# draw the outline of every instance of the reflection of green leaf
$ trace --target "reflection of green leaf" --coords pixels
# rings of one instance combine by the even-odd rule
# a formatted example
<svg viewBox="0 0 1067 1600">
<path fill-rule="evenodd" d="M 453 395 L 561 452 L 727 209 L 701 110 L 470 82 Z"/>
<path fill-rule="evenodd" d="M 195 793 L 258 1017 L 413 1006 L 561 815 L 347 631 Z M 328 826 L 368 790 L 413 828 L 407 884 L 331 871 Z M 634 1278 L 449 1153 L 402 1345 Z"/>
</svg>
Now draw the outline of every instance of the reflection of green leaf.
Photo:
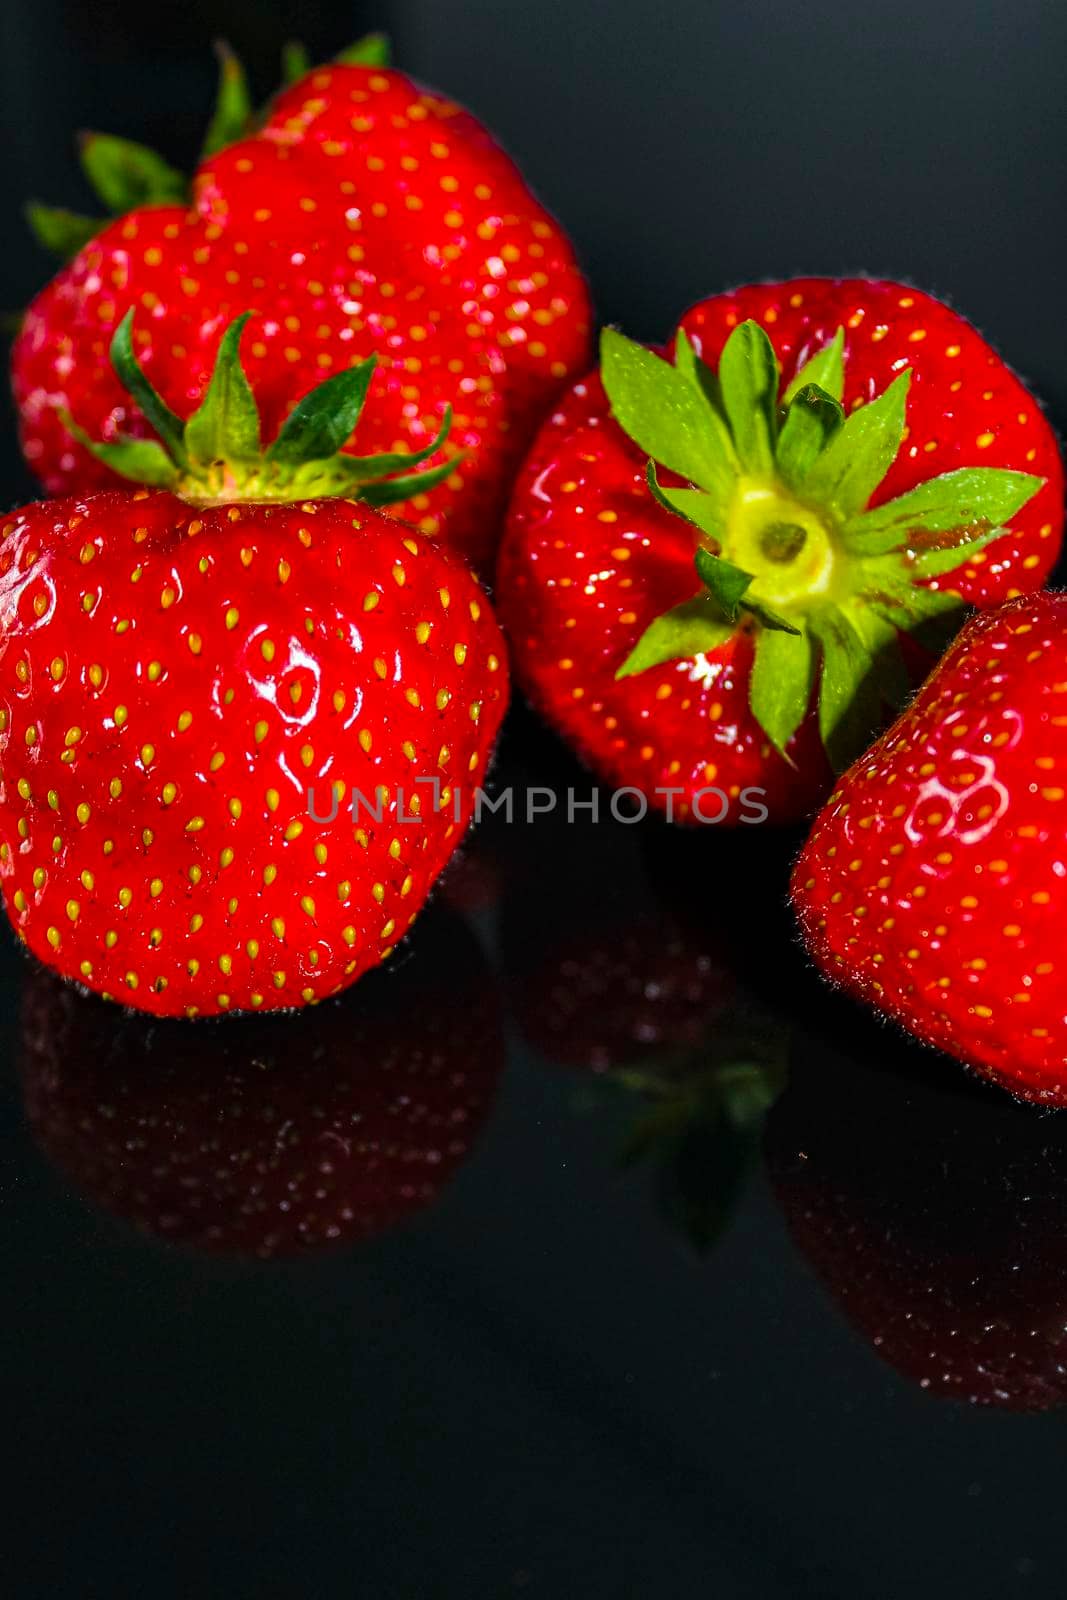
<svg viewBox="0 0 1067 1600">
<path fill-rule="evenodd" d="M 607 1073 L 597 1081 L 602 1096 L 596 1109 L 603 1115 L 611 1100 L 623 1095 L 634 1109 L 617 1157 L 621 1168 L 645 1167 L 654 1171 L 656 1193 L 666 1221 L 700 1253 L 706 1253 L 723 1234 L 757 1159 L 765 1116 L 785 1085 L 788 1028 L 776 1018 L 741 1006 L 728 1022 L 711 1023 L 703 1043 Z"/>
</svg>

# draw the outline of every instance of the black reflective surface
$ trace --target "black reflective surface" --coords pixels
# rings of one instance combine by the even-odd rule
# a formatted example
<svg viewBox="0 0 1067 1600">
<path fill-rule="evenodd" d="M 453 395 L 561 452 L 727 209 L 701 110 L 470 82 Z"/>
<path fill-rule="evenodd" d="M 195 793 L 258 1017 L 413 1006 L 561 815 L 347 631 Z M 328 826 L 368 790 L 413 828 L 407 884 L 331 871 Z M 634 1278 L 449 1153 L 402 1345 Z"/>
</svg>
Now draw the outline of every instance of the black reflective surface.
<svg viewBox="0 0 1067 1600">
<path fill-rule="evenodd" d="M 0 1359 L 6 1474 L 0 1592 L 20 1600 L 349 1600 L 755 1597 L 1059 1597 L 1067 1585 L 1062 1529 L 1067 1470 L 1067 1118 L 1026 1111 L 837 1000 L 807 972 L 783 900 L 793 839 L 591 824 L 486 820 L 395 966 L 328 1011 L 265 1025 L 156 1030 L 54 989 L 0 933 L 0 1236 L 6 1293 Z M 1067 324 L 1060 311 L 1067 164 L 1066 13 L 1048 0 L 902 5 L 863 16 L 839 1 L 671 4 L 403 0 L 371 5 L 39 1 L 3 9 L 4 306 L 21 305 L 49 270 L 12 220 L 26 194 L 86 206 L 67 143 L 75 126 L 107 126 L 191 159 L 211 85 L 205 41 L 222 32 L 244 52 L 264 93 L 283 37 L 301 33 L 319 55 L 375 24 L 391 28 L 404 65 L 460 96 L 495 127 L 574 235 L 593 276 L 601 315 L 658 338 L 690 299 L 746 277 L 863 269 L 900 275 L 954 298 L 1031 378 L 1061 423 L 1067 412 Z M 589 785 L 522 714 L 511 725 L 497 781 Z M 1 448 L 9 501 L 29 493 L 5 419 Z"/>
<path fill-rule="evenodd" d="M 779 899 L 788 842 L 590 821 L 487 819 L 396 964 L 335 1005 L 298 1018 L 155 1028 L 54 986 L 4 941 L 6 1015 L 1 1207 L 7 1292 L 2 1385 L 9 1461 L 7 1550 L 20 1595 L 665 1595 L 718 1591 L 745 1596 L 1059 1593 L 1067 1361 L 1067 1121 L 1020 1108 L 831 997 L 806 970 Z M 532 773 L 587 794 L 584 777 L 521 716 L 512 727 L 497 776 L 521 797 Z"/>
</svg>

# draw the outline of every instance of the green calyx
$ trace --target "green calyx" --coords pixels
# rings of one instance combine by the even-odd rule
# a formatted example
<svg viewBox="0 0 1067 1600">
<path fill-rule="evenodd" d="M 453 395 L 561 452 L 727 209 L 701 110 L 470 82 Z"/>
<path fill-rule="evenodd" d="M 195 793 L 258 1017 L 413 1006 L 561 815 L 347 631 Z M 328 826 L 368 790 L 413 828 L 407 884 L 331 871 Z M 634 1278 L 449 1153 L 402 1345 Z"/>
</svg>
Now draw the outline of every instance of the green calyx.
<svg viewBox="0 0 1067 1600">
<path fill-rule="evenodd" d="M 96 218 L 33 201 L 24 208 L 31 233 L 49 253 L 69 261 L 113 220 L 143 206 L 185 204 L 191 197 L 191 181 L 152 149 L 138 142 L 90 131 L 79 138 L 79 154 L 83 172 L 106 214 Z M 224 41 L 215 43 L 219 74 L 215 103 L 201 147 L 201 162 L 254 131 L 259 121 L 243 63 Z M 387 35 L 372 32 L 334 57 L 337 64 L 382 67 L 389 65 L 390 49 Z M 292 41 L 282 48 L 282 83 L 287 88 L 314 68 L 303 45 Z"/>
<path fill-rule="evenodd" d="M 199 408 L 184 422 L 169 408 L 140 367 L 133 348 L 133 311 L 122 320 L 111 343 L 111 359 L 116 373 L 157 435 L 157 440 L 121 438 L 111 442 L 94 441 L 67 412 L 62 415 L 66 427 L 82 445 L 117 474 L 143 485 L 166 488 L 196 506 L 248 500 L 286 502 L 346 495 L 379 507 L 400 502 L 442 483 L 462 458 L 457 456 L 424 471 L 410 471 L 442 450 L 451 427 L 451 407 L 446 407 L 437 435 L 422 450 L 359 457 L 343 452 L 358 424 L 376 365 L 375 355 L 322 382 L 295 406 L 272 443 L 263 447 L 258 406 L 240 360 L 240 341 L 251 312 L 238 316 L 222 335 L 213 373 Z"/>
<path fill-rule="evenodd" d="M 765 331 L 751 320 L 736 327 L 723 348 L 717 373 L 709 369 L 680 330 L 673 365 L 609 327 L 601 337 L 601 373 L 614 418 L 649 459 L 646 479 L 656 501 L 692 526 L 697 589 L 692 597 L 653 621 L 616 673 L 620 679 L 657 665 L 714 651 L 743 628 L 756 646 L 749 693 L 753 715 L 782 755 L 807 712 L 817 684 L 821 738 L 834 767 L 842 769 L 865 747 L 882 720 L 884 705 L 897 706 L 909 691 L 899 634 L 939 632 L 962 621 L 963 603 L 953 592 L 929 585 L 970 561 L 995 538 L 1045 481 L 1028 473 L 970 467 L 943 474 L 872 510 L 868 505 L 896 457 L 904 436 L 910 371 L 901 372 L 882 394 L 846 414 L 844 410 L 844 330 L 811 356 L 782 393 L 778 360 Z M 685 481 L 677 487 L 662 483 L 661 468 Z"/>
</svg>

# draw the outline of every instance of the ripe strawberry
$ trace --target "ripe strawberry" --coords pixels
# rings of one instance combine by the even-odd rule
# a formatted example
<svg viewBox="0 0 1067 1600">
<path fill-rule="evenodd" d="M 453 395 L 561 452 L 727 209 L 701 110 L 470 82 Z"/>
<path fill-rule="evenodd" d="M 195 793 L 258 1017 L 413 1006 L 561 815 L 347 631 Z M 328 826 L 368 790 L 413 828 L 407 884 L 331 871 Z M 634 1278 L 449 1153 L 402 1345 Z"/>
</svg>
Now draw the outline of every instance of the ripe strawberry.
<svg viewBox="0 0 1067 1600">
<path fill-rule="evenodd" d="M 765 1149 L 770 1175 L 795 1243 L 851 1324 L 880 1358 L 927 1393 L 977 1405 L 1017 1411 L 1046 1411 L 1067 1402 L 1067 1261 L 1062 1220 L 1067 1188 L 1067 1151 L 1062 1128 L 977 1088 L 870 1065 L 880 1041 L 854 1031 L 844 1053 L 796 1051 L 787 1090 L 772 1110 L 766 1126 Z M 894 1039 L 896 1057 L 906 1056 L 906 1046 Z"/>
<path fill-rule="evenodd" d="M 393 70 L 341 63 L 315 70 L 277 97 L 257 134 L 210 153 L 194 177 L 192 207 L 171 201 L 147 179 L 150 203 L 105 227 L 31 304 L 13 349 L 12 372 L 25 456 L 50 494 L 82 492 L 113 482 L 108 471 L 65 426 L 63 412 L 71 412 L 94 437 L 143 436 L 147 426 L 106 365 L 108 340 L 126 312 L 137 309 L 137 354 L 170 407 L 183 414 L 201 399 L 220 332 L 246 306 L 256 311 L 247 344 L 248 368 L 270 434 L 315 383 L 377 353 L 383 374 L 365 418 L 363 439 L 381 453 L 427 445 L 451 402 L 456 408 L 450 452 L 469 452 L 444 483 L 415 492 L 400 513 L 480 563 L 491 555 L 511 477 L 533 430 L 563 383 L 587 362 L 589 310 L 586 290 L 567 240 L 530 194 L 516 168 L 472 115 Z"/>
<path fill-rule="evenodd" d="M 183 426 L 136 369 L 126 320 L 115 340 L 116 361 L 171 448 L 147 440 L 93 447 L 117 467 L 164 486 L 33 505 L 11 515 L 0 529 L 0 866 L 7 911 L 19 935 L 46 964 L 110 997 L 161 1015 L 294 1006 L 334 994 L 387 955 L 407 930 L 468 823 L 508 696 L 503 641 L 484 595 L 461 563 L 401 524 L 353 501 L 311 498 L 333 489 L 388 503 L 412 482 L 392 477 L 404 458 L 332 455 L 356 425 L 371 365 L 340 374 L 301 403 L 271 447 L 259 452 L 259 417 L 238 357 L 241 317 L 225 335 L 204 404 Z"/>
<path fill-rule="evenodd" d="M 31 976 L 23 1002 L 23 1074 L 27 1117 L 47 1155 L 94 1204 L 157 1237 L 207 1252 L 264 1258 L 310 1252 L 370 1237 L 434 1202 L 466 1157 L 488 1113 L 504 1061 L 501 1021 L 493 985 L 477 943 L 456 917 L 431 911 L 420 924 L 410 959 L 368 980 L 355 996 L 326 1004 L 302 1021 L 298 1048 L 285 1018 L 251 1018 L 196 1026 L 124 1016 L 39 971 Z"/>
<path fill-rule="evenodd" d="M 805 814 L 830 786 L 829 761 L 838 768 L 860 750 L 909 682 L 901 636 L 955 616 L 962 599 L 983 606 L 1041 584 L 1054 562 L 1062 532 L 1063 474 L 1055 440 L 1035 401 L 963 318 L 916 290 L 885 282 L 816 279 L 750 287 L 700 303 L 682 319 L 671 364 L 609 329 L 602 338 L 602 371 L 576 385 L 541 431 L 517 485 L 499 569 L 500 603 L 519 678 L 529 698 L 607 784 L 636 787 L 671 817 L 709 822 L 758 820 L 759 803 L 779 822 Z"/>
<path fill-rule="evenodd" d="M 1022 1099 L 1067 1105 L 1067 971 L 1060 956 L 1060 933 L 1067 906 L 1067 763 L 1062 732 L 1067 726 L 1067 594 L 1043 593 L 973 618 L 901 718 L 847 774 L 818 818 L 794 870 L 792 892 L 807 947 L 828 977 Z"/>
</svg>

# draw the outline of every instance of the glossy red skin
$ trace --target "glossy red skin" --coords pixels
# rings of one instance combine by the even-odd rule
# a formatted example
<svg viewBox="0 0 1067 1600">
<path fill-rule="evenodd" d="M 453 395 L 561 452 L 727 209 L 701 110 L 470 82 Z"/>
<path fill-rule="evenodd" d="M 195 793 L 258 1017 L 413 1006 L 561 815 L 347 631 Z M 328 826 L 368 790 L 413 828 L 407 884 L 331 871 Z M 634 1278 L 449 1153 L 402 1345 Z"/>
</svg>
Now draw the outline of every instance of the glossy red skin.
<svg viewBox="0 0 1067 1600">
<path fill-rule="evenodd" d="M 588 362 L 590 312 L 587 291 L 568 242 L 530 193 L 514 165 L 470 113 L 394 71 L 352 65 L 320 68 L 277 98 L 261 131 L 207 160 L 195 176 L 193 205 L 144 208 L 109 226 L 32 302 L 12 352 L 12 374 L 25 456 L 50 494 L 84 492 L 115 483 L 113 474 L 71 438 L 56 409 L 65 407 L 94 439 L 149 431 L 109 367 L 108 341 L 126 310 L 135 309 L 135 347 L 147 373 L 174 410 L 185 417 L 204 390 L 223 327 L 244 310 L 257 312 L 241 342 L 243 358 L 263 414 L 265 438 L 271 439 L 294 404 L 319 381 L 374 353 L 381 362 L 352 449 L 361 454 L 420 447 L 432 439 L 448 402 L 456 413 L 448 449 L 470 453 L 445 484 L 398 507 L 396 512 L 483 564 L 495 545 L 511 479 L 531 434 L 555 396 Z"/>
<path fill-rule="evenodd" d="M 792 767 L 773 751 L 748 710 L 751 645 L 743 634 L 705 657 L 661 665 L 616 684 L 614 674 L 653 618 L 696 593 L 692 529 L 654 503 L 645 481 L 645 458 L 611 419 L 601 384 L 595 375 L 577 383 L 542 428 L 517 484 L 498 570 L 500 610 L 512 643 L 516 677 L 532 702 L 608 785 L 636 785 L 663 810 L 667 804 L 653 791 L 681 784 L 685 795 L 672 801 L 676 820 L 689 821 L 695 792 L 710 783 L 727 792 L 732 806 L 726 821 L 742 820 L 742 790 L 762 786 L 771 821 L 788 822 L 808 814 L 830 788 L 831 777 L 811 715 L 789 745 Z M 902 285 L 858 280 L 808 279 L 746 288 L 701 302 L 681 320 L 696 348 L 714 366 L 733 327 L 750 317 L 763 324 L 780 358 L 785 385 L 804 361 L 845 327 L 845 408 L 881 393 L 904 366 L 912 367 L 905 443 L 871 504 L 894 497 L 932 476 L 964 466 L 1010 467 L 1043 476 L 1048 481 L 1016 518 L 1011 532 L 951 578 L 954 589 L 981 607 L 1040 586 L 1057 558 L 1063 530 L 1063 472 L 1056 441 L 1035 400 L 968 323 L 939 302 Z M 709 821 L 722 809 L 716 796 L 700 802 Z"/>
<path fill-rule="evenodd" d="M 37 969 L 23 999 L 23 1076 L 27 1118 L 48 1157 L 99 1207 L 168 1242 L 215 1254 L 273 1258 L 334 1248 L 371 1237 L 433 1203 L 468 1155 L 489 1111 L 504 1061 L 500 1008 L 477 942 L 453 916 L 437 920 L 432 912 L 421 926 L 412 960 L 295 1023 L 287 1017 L 192 1025 L 124 1017 Z M 432 944 L 422 941 L 433 923 L 440 935 Z"/>
<path fill-rule="evenodd" d="M 503 640 L 483 593 L 463 565 L 394 520 L 351 502 L 195 508 L 164 492 L 113 492 L 26 507 L 0 526 L 0 872 L 8 916 L 31 950 L 55 970 L 136 1008 L 167 1015 L 297 1006 L 335 994 L 389 953 L 406 931 L 466 828 L 508 697 Z M 349 814 L 353 789 L 373 800 L 380 784 L 389 791 L 378 823 L 364 810 L 354 827 Z M 308 789 L 318 818 L 327 819 L 333 783 L 345 783 L 349 798 L 334 822 L 309 817 Z M 415 778 L 440 778 L 441 809 L 434 811 L 434 790 Z"/>
<path fill-rule="evenodd" d="M 1067 909 L 1067 594 L 1042 593 L 972 618 L 903 716 L 843 778 L 817 819 L 793 872 L 792 895 L 808 949 L 827 977 L 1024 1100 L 1067 1105 L 1067 976 L 1062 935 Z"/>
</svg>

